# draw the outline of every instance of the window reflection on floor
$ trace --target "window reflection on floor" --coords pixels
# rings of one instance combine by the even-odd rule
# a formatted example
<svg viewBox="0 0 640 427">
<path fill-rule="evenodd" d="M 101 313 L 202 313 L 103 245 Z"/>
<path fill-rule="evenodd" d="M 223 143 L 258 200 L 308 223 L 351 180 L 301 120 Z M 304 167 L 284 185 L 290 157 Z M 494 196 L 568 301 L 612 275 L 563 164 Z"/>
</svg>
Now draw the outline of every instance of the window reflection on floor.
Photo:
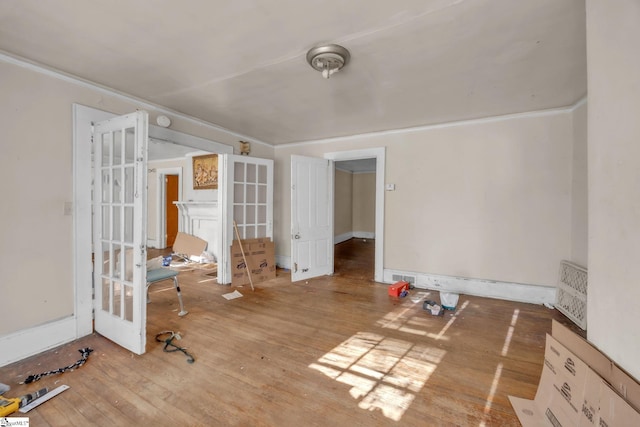
<svg viewBox="0 0 640 427">
<path fill-rule="evenodd" d="M 386 417 L 398 421 L 409 407 L 415 396 L 422 388 L 446 352 L 441 349 L 421 345 L 373 333 L 359 332 L 309 366 L 342 383 L 351 385 L 350 394 L 355 399 L 360 399 L 359 408 L 371 410 L 379 409 Z"/>
<path fill-rule="evenodd" d="M 313 363 L 309 367 L 318 371 L 339 382 L 352 386 L 350 393 L 351 397 L 359 400 L 358 406 L 363 409 L 372 410 L 381 410 L 385 417 L 398 421 L 408 409 L 417 394 L 423 387 L 447 352 L 443 349 L 370 332 L 359 332 Z M 445 334 L 470 302 L 466 300 L 437 333 L 429 331 L 429 322 L 422 310 L 416 310 L 415 305 L 403 305 L 392 311 L 375 323 L 377 327 L 396 330 L 437 340 L 448 340 Z M 430 294 L 425 290 L 414 295 L 414 304 L 418 304 Z"/>
<path fill-rule="evenodd" d="M 358 407 L 367 410 L 380 410 L 384 416 L 398 422 L 448 352 L 444 349 L 436 347 L 436 341 L 446 341 L 450 339 L 446 334 L 469 304 L 468 300 L 461 304 L 439 331 L 429 331 L 433 326 L 422 310 L 416 309 L 416 305 L 429 296 L 429 292 L 417 292 L 412 300 L 413 304 L 404 304 L 387 314 L 375 323 L 375 328 L 390 329 L 413 335 L 425 337 L 434 341 L 434 346 L 414 342 L 371 332 L 358 332 L 310 365 L 310 367 L 339 382 L 351 386 L 349 392 L 352 398 L 358 400 Z M 497 364 L 493 380 L 489 389 L 479 426 L 486 426 L 504 366 L 501 362 Z M 513 313 L 500 354 L 503 358 L 507 356 L 520 311 L 516 309 Z"/>
</svg>

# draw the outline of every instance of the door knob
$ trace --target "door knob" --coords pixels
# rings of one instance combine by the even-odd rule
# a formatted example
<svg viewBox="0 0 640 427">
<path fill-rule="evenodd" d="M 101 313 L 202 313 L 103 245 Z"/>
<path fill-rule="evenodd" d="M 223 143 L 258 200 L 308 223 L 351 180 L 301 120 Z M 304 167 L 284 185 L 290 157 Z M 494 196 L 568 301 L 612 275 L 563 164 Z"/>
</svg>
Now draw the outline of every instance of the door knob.
<svg viewBox="0 0 640 427">
<path fill-rule="evenodd" d="M 300 234 L 296 233 L 298 234 L 295 234 L 294 238 L 296 239 L 300 239 L 301 238 Z"/>
</svg>

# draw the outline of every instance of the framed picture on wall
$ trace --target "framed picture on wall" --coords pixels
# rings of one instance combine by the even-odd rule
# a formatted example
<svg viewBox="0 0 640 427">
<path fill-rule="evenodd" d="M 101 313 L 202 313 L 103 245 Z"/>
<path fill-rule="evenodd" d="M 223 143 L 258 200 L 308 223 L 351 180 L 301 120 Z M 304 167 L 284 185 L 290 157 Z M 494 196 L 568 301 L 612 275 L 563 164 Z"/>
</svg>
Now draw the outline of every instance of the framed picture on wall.
<svg viewBox="0 0 640 427">
<path fill-rule="evenodd" d="M 193 190 L 206 189 L 218 189 L 218 154 L 207 154 L 209 155 L 195 156 L 194 155 L 192 165 L 193 179 Z"/>
</svg>

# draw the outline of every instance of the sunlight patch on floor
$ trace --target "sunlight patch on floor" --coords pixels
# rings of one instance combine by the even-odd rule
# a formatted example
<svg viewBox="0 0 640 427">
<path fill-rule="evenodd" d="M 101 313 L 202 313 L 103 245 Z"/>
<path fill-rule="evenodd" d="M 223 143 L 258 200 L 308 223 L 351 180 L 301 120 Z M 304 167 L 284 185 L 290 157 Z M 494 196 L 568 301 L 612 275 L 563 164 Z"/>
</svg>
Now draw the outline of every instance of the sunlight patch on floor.
<svg viewBox="0 0 640 427">
<path fill-rule="evenodd" d="M 485 406 L 483 413 L 484 420 L 480 423 L 479 427 L 486 427 L 486 420 L 490 412 L 495 395 L 500 379 L 504 363 L 500 362 L 497 367 L 494 376 L 489 394 Z"/>
<path fill-rule="evenodd" d="M 446 353 L 445 350 L 416 344 L 396 338 L 388 338 L 382 335 L 368 332 L 359 332 L 310 365 L 310 367 L 339 382 L 351 386 L 349 392 L 353 399 L 360 399 L 358 407 L 368 410 L 379 410 L 388 418 L 399 421 L 414 399 L 416 394 L 420 391 Z"/>
<path fill-rule="evenodd" d="M 495 395 L 500 379 L 503 368 L 503 364 L 501 361 L 497 367 L 493 378 L 492 385 L 487 398 L 484 410 L 483 420 L 479 425 L 479 427 L 487 427 L 486 423 L 492 406 Z M 511 322 L 506 334 L 501 356 L 505 357 L 508 353 L 509 348 L 519 315 L 519 309 L 515 309 L 512 316 Z"/>
<path fill-rule="evenodd" d="M 427 337 L 437 340 L 449 340 L 444 336 L 446 332 L 456 320 L 459 315 L 468 305 L 470 301 L 465 301 L 438 333 L 429 332 L 429 328 L 433 323 L 429 318 L 424 316 L 425 311 L 420 308 L 420 311 L 416 313 L 415 306 L 404 306 L 390 312 L 377 322 L 378 327 L 397 330 L 404 332 Z"/>
<path fill-rule="evenodd" d="M 442 339 L 447 330 L 448 330 L 457 319 L 464 309 L 469 305 L 469 301 L 467 299 L 462 305 L 455 313 L 447 323 L 438 334 L 434 337 L 433 338 L 437 340 L 438 340 Z"/>
<path fill-rule="evenodd" d="M 519 310 L 515 308 L 512 318 L 503 347 L 501 354 L 502 356 L 506 356 L 508 353 L 508 351 L 515 328 L 519 314 Z"/>
</svg>

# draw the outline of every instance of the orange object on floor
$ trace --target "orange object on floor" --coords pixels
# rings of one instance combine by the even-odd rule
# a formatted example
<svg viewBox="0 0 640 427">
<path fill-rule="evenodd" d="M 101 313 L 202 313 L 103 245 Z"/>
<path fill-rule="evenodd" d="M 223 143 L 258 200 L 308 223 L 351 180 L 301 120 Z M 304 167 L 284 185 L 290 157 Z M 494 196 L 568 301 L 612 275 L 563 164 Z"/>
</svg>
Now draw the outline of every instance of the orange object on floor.
<svg viewBox="0 0 640 427">
<path fill-rule="evenodd" d="M 388 291 L 388 292 L 390 296 L 399 297 L 402 292 L 404 291 L 408 291 L 409 289 L 409 283 L 404 281 L 399 281 L 389 286 Z"/>
</svg>

